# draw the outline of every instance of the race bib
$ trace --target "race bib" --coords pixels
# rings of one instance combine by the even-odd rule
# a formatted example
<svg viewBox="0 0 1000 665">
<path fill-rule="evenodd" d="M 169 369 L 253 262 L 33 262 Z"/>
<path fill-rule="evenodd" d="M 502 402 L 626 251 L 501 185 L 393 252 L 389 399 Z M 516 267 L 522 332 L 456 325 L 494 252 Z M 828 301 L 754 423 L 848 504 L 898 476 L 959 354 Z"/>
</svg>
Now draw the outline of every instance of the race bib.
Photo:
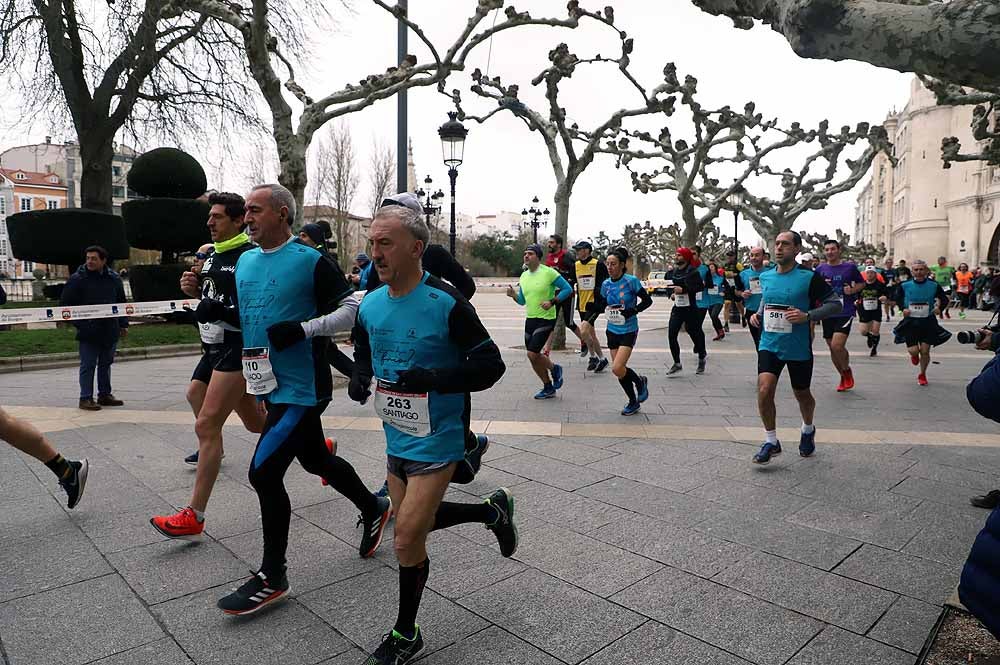
<svg viewBox="0 0 1000 665">
<path fill-rule="evenodd" d="M 243 369 L 243 374 L 246 381 L 246 393 L 254 395 L 265 395 L 274 391 L 277 387 L 277 383 L 269 357 L 269 349 L 265 347 L 255 347 L 253 348 L 244 348 L 242 353 Z"/>
<path fill-rule="evenodd" d="M 749 281 L 749 291 L 754 295 L 758 295 L 762 293 L 762 289 L 759 278 L 751 278 Z"/>
<path fill-rule="evenodd" d="M 962 285 L 958 286 L 958 292 L 961 293 L 966 294 L 970 292 L 970 286 L 966 284 L 967 285 Z"/>
<path fill-rule="evenodd" d="M 879 307 L 879 301 L 874 298 L 864 298 L 863 301 L 863 306 L 865 311 L 877 311 Z"/>
<path fill-rule="evenodd" d="M 578 286 L 581 291 L 592 291 L 595 287 L 595 276 L 591 275 L 579 277 L 578 280 Z"/>
<path fill-rule="evenodd" d="M 709 296 L 710 295 L 719 295 L 719 287 L 715 286 L 714 286 L 708 289 Z"/>
<path fill-rule="evenodd" d="M 726 280 L 730 287 L 731 286 L 735 286 L 735 278 L 727 278 Z"/>
<path fill-rule="evenodd" d="M 764 311 L 764 331 L 777 334 L 788 334 L 792 332 L 792 323 L 787 320 L 786 316 L 788 307 L 783 305 L 766 305 Z"/>
<path fill-rule="evenodd" d="M 699 291 L 696 295 L 696 301 L 700 301 L 704 300 L 705 292 L 706 291 Z"/>
<path fill-rule="evenodd" d="M 685 293 L 675 294 L 675 305 L 679 307 L 690 307 L 690 299 L 689 294 Z"/>
<path fill-rule="evenodd" d="M 607 318 L 609 324 L 621 326 L 625 324 L 625 317 L 622 308 L 619 306 L 608 307 L 606 312 Z"/>
<path fill-rule="evenodd" d="M 399 391 L 394 383 L 378 379 L 374 397 L 375 410 L 377 414 L 383 421 L 401 432 L 417 437 L 425 437 L 431 434 L 431 424 L 429 412 L 429 401 L 427 393 L 410 393 Z"/>
<path fill-rule="evenodd" d="M 928 318 L 930 315 L 930 307 L 929 303 L 910 303 L 909 308 L 910 312 L 910 316 L 917 318 Z"/>
<path fill-rule="evenodd" d="M 219 325 L 211 323 L 201 323 L 199 326 L 199 333 L 202 342 L 206 344 L 221 344 L 224 340 L 224 329 Z"/>
</svg>

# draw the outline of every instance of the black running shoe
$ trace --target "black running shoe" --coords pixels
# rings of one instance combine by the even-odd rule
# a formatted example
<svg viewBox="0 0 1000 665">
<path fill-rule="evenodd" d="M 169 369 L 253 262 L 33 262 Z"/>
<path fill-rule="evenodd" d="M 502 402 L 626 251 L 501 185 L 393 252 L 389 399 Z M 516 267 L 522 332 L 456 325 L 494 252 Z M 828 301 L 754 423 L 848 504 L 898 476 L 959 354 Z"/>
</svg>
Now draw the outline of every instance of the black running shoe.
<svg viewBox="0 0 1000 665">
<path fill-rule="evenodd" d="M 599 360 L 596 356 L 591 356 L 588 362 L 587 371 L 591 371 L 591 372 L 595 370 L 598 364 Z"/>
<path fill-rule="evenodd" d="M 994 509 L 1000 506 L 1000 490 L 993 490 L 984 495 L 974 497 L 970 499 L 971 505 L 981 508 L 990 509 Z"/>
<path fill-rule="evenodd" d="M 88 460 L 85 458 L 79 461 L 69 461 L 72 471 L 68 479 L 59 480 L 59 484 L 68 496 L 68 502 L 67 507 L 72 510 L 79 502 L 83 495 L 88 477 L 89 467 Z"/>
<path fill-rule="evenodd" d="M 703 356 L 699 358 L 697 367 L 696 374 L 700 375 L 705 373 L 707 360 L 707 356 Z"/>
<path fill-rule="evenodd" d="M 516 551 L 518 544 L 518 535 L 516 526 L 514 522 L 514 499 L 512 493 L 508 489 L 501 487 L 494 492 L 485 502 L 497 510 L 499 517 L 493 524 L 485 525 L 496 536 L 502 556 L 510 558 Z"/>
<path fill-rule="evenodd" d="M 199 451 L 195 451 L 195 452 L 185 458 L 184 461 L 186 464 L 197 467 L 199 460 Z M 226 455 L 225 455 L 224 451 L 220 459 L 224 460 Z"/>
<path fill-rule="evenodd" d="M 424 645 L 419 626 L 417 626 L 413 639 L 407 639 L 401 634 L 395 630 L 386 635 L 380 645 L 368 658 L 363 661 L 362 665 L 402 665 L 410 661 L 422 649 Z"/>
<path fill-rule="evenodd" d="M 265 606 L 274 602 L 286 596 L 290 587 L 284 571 L 278 579 L 271 580 L 260 571 L 232 593 L 220 599 L 216 605 L 224 612 L 230 615 L 248 615 L 256 612 Z"/>
<path fill-rule="evenodd" d="M 594 369 L 594 373 L 601 373 L 604 369 L 608 367 L 609 362 L 606 357 L 601 357 L 598 361 Z"/>
<path fill-rule="evenodd" d="M 370 516 L 359 515 L 356 526 L 363 526 L 363 531 L 359 551 L 361 558 L 371 558 L 381 543 L 385 527 L 391 517 L 392 511 L 391 499 L 387 497 L 376 497 L 379 508 L 378 512 Z"/>
</svg>

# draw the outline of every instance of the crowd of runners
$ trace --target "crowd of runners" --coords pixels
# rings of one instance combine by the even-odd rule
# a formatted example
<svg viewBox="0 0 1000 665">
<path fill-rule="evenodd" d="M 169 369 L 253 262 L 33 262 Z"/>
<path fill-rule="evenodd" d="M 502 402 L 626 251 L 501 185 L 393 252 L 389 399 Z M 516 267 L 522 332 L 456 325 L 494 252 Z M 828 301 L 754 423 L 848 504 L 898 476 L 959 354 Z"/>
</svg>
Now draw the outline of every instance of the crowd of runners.
<svg viewBox="0 0 1000 665">
<path fill-rule="evenodd" d="M 359 557 L 374 556 L 390 518 L 395 517 L 394 549 L 398 560 L 399 598 L 396 621 L 364 665 L 405 664 L 423 648 L 423 636 L 416 620 L 430 565 L 426 542 L 429 532 L 465 523 L 481 524 L 495 535 L 501 556 L 511 557 L 519 547 L 512 492 L 500 486 L 481 503 L 445 501 L 449 484 L 471 482 L 490 441 L 470 430 L 471 394 L 492 388 L 506 371 L 502 355 L 470 302 L 476 284 L 444 248 L 430 243 L 419 200 L 404 192 L 383 201 L 369 231 L 370 255 L 359 255 L 356 273 L 348 277 L 325 248 L 323 231 L 308 224 L 298 236 L 291 231 L 297 205 L 290 191 L 276 184 L 256 186 L 247 196 L 216 192 L 209 197 L 211 243 L 198 249 L 192 269 L 181 277 L 181 290 L 200 301 L 195 312 L 203 347 L 186 394 L 195 417 L 196 450 L 182 461 L 197 467 L 190 502 L 173 514 L 150 517 L 151 526 L 170 539 L 199 539 L 206 525 L 209 502 L 224 457 L 223 426 L 234 411 L 248 431 L 260 435 L 247 475 L 260 503 L 264 547 L 258 572 L 217 604 L 228 615 L 248 615 L 288 595 L 286 555 L 291 509 L 283 478 L 293 460 L 349 500 L 359 514 Z M 883 322 L 900 319 L 891 334 L 906 347 L 920 385 L 926 385 L 931 349 L 951 336 L 938 324 L 955 299 L 961 315 L 974 304 L 978 277 L 963 264 L 953 271 L 942 257 L 933 267 L 921 260 L 878 268 L 870 258 L 860 267 L 843 259 L 839 242 L 827 241 L 822 261 L 804 253 L 798 232 L 779 233 L 772 249 L 750 249 L 745 265 L 732 251 L 720 262 L 703 257 L 699 247 L 679 247 L 666 278 L 671 304 L 667 336 L 671 358 L 664 374 L 671 378 L 683 373 L 680 332 L 690 338 L 698 376 L 708 372 L 705 318 L 711 319 L 715 342 L 724 340 L 731 321 L 749 330 L 757 355 L 757 398 L 765 439 L 751 463 L 764 466 L 783 451 L 777 436 L 775 398 L 779 378 L 786 368 L 802 420 L 798 452 L 806 458 L 816 451 L 812 387 L 814 335 L 821 333 L 840 378 L 836 391 L 851 391 L 856 384 L 846 343 L 856 320 L 872 356 L 878 356 Z M 554 399 L 566 380 L 563 368 L 549 357 L 559 318 L 576 337 L 588 372 L 601 373 L 610 367 L 627 399 L 621 415 L 635 415 L 649 396 L 649 379 L 628 365 L 640 334 L 640 314 L 654 303 L 646 287 L 631 271 L 629 250 L 615 247 L 602 260 L 585 240 L 567 252 L 559 235 L 524 248 L 524 272 L 506 294 L 525 310 L 524 342 L 529 364 L 542 385 L 534 399 Z M 386 437 L 386 484 L 373 493 L 324 432 L 321 417 L 333 396 L 332 368 L 348 378 L 348 398 L 359 403 L 373 402 Z M 88 462 L 63 459 L 35 428 L 0 411 L 0 437 L 49 466 L 75 508 L 87 483 Z M 353 359 L 330 343 L 335 334 L 351 332 Z M 604 345 L 596 332 L 600 316 L 607 320 Z"/>
</svg>

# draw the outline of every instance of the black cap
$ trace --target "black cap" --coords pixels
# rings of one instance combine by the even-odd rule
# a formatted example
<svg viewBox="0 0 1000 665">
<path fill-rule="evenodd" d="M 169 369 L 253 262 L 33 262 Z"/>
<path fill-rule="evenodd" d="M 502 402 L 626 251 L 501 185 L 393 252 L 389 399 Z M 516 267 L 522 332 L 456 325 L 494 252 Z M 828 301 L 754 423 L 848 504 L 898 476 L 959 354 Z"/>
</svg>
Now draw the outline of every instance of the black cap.
<svg viewBox="0 0 1000 665">
<path fill-rule="evenodd" d="M 585 240 L 578 241 L 573 247 L 574 250 L 587 249 L 592 251 L 593 249 L 591 243 Z"/>
</svg>

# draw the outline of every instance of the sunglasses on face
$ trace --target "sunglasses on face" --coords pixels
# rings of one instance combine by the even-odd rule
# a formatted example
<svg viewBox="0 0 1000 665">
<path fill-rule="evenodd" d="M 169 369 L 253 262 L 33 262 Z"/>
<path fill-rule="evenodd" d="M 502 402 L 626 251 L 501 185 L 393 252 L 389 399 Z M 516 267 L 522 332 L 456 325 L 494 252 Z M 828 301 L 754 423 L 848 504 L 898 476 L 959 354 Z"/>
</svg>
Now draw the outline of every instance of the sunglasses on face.
<svg viewBox="0 0 1000 665">
<path fill-rule="evenodd" d="M 208 253 L 198 252 L 194 255 L 197 260 L 205 261 L 208 258 L 210 254 Z"/>
</svg>

